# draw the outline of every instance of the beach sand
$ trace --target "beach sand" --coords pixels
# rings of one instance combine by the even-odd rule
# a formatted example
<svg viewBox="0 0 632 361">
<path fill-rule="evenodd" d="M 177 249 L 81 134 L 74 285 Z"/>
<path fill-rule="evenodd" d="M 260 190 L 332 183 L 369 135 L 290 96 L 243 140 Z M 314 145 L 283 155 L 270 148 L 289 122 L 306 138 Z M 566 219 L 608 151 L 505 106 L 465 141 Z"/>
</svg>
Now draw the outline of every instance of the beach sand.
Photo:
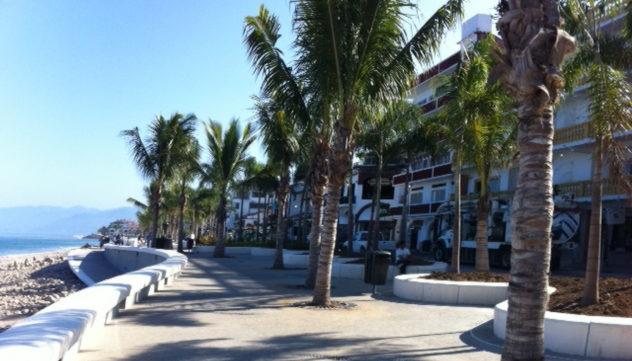
<svg viewBox="0 0 632 361">
<path fill-rule="evenodd" d="M 54 252 L 0 257 L 0 332 L 10 327 L 18 321 L 31 315 L 71 293 L 86 287 L 71 271 L 65 259 L 67 251 Z"/>
</svg>

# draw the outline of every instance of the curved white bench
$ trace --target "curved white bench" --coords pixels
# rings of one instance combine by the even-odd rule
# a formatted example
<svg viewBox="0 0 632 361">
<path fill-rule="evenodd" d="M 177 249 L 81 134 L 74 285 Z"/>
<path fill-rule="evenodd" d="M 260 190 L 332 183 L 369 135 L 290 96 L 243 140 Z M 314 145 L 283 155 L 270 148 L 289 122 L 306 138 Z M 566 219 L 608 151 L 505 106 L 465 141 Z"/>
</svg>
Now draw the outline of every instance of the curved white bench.
<svg viewBox="0 0 632 361">
<path fill-rule="evenodd" d="M 544 325 L 544 344 L 546 349 L 557 352 L 600 359 L 608 358 L 625 359 L 632 359 L 632 318 L 593 316 L 577 315 L 546 311 Z M 505 339 L 508 301 L 504 301 L 496 305 L 494 309 L 494 334 L 501 339 Z"/>
<path fill-rule="evenodd" d="M 0 360 L 23 361 L 49 361 L 69 360 L 98 333 L 97 331 L 112 319 L 120 309 L 128 307 L 154 291 L 159 290 L 175 278 L 186 264 L 186 257 L 173 251 L 107 245 L 105 252 L 121 252 L 134 254 L 136 258 L 149 259 L 157 257 L 158 263 L 100 282 L 70 295 L 45 308 L 34 315 L 23 320 L 4 332 L 0 334 Z"/>
</svg>

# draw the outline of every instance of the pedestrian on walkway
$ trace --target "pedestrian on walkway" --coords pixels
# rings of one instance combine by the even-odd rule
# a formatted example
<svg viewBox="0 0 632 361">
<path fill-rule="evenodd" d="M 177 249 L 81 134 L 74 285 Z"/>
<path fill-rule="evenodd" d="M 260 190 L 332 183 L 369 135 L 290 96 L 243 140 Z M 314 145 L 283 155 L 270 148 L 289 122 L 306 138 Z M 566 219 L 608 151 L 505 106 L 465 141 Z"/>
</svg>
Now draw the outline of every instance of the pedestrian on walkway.
<svg viewBox="0 0 632 361">
<path fill-rule="evenodd" d="M 397 244 L 397 247 L 395 251 L 395 256 L 396 264 L 399 268 L 401 274 L 406 274 L 406 268 L 410 261 L 410 257 L 411 253 L 405 246 L 405 242 L 400 240 Z"/>
</svg>

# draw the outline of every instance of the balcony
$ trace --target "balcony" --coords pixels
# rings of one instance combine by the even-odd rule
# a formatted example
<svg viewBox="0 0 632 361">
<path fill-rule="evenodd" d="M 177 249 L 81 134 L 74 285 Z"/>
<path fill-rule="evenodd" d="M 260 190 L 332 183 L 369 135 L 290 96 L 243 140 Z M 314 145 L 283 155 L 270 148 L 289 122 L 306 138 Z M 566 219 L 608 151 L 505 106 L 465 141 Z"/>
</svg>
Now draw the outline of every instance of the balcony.
<svg viewBox="0 0 632 361">
<path fill-rule="evenodd" d="M 581 140 L 588 138 L 591 138 L 595 135 L 589 122 L 584 123 L 561 129 L 557 129 L 555 132 L 554 141 L 554 145 L 558 145 Z"/>
<path fill-rule="evenodd" d="M 554 185 L 554 192 L 557 194 L 572 194 L 574 198 L 591 197 L 591 189 L 592 181 L 583 181 L 579 182 L 576 182 Z M 602 188 L 604 197 L 606 195 L 620 195 L 625 194 L 625 191 L 613 181 L 609 179 L 604 179 L 602 182 L 603 186 Z"/>
<path fill-rule="evenodd" d="M 554 195 L 562 195 L 566 194 L 571 195 L 574 199 L 579 198 L 591 197 L 591 187 L 592 181 L 578 181 L 580 182 L 575 182 L 556 184 L 554 186 Z M 612 195 L 620 195 L 625 194 L 624 190 L 614 182 L 606 178 L 603 182 L 603 196 Z M 515 189 L 510 191 L 492 192 L 490 195 L 490 199 L 500 199 L 508 201 L 512 199 Z M 478 200 L 478 193 L 472 193 L 462 196 L 462 201 Z M 454 196 L 453 193 L 450 197 L 450 201 L 454 201 Z"/>
</svg>

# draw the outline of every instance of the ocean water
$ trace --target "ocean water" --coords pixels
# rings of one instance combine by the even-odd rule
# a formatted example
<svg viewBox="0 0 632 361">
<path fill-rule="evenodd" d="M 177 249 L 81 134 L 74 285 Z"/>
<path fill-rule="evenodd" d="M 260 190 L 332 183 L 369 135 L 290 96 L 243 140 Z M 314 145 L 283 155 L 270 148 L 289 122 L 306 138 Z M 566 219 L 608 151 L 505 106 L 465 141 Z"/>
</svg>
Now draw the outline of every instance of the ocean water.
<svg viewBox="0 0 632 361">
<path fill-rule="evenodd" d="M 79 248 L 87 243 L 98 246 L 100 241 L 93 239 L 56 238 L 22 237 L 14 237 L 0 236 L 0 257 L 14 255 L 50 252 L 73 248 Z"/>
</svg>

